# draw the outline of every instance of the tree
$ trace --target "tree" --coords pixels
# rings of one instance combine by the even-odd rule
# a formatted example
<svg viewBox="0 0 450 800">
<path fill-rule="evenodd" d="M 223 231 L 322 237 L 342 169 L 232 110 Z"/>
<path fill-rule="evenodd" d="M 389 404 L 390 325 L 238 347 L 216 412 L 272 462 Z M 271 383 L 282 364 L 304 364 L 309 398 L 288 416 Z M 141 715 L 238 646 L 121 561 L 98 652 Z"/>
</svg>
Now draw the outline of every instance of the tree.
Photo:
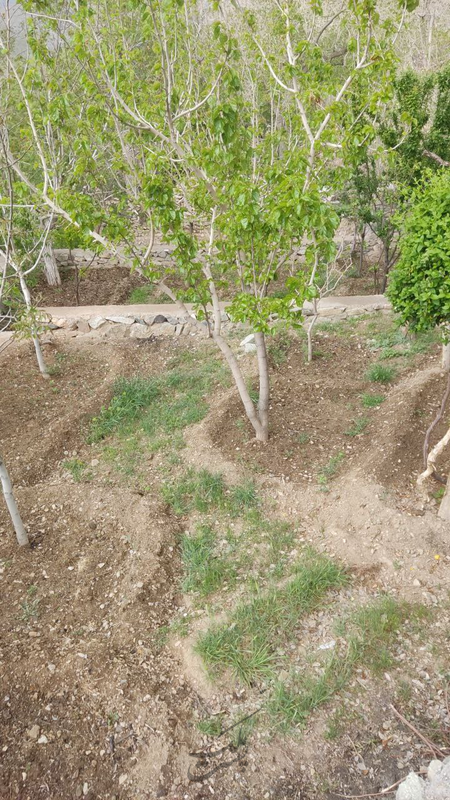
<svg viewBox="0 0 450 800">
<path fill-rule="evenodd" d="M 264 3 L 257 17 L 236 7 L 236 26 L 244 22 L 249 36 L 236 38 L 233 19 L 211 20 L 190 0 L 114 0 L 84 3 L 32 0 L 23 4 L 29 15 L 31 56 L 25 81 L 8 52 L 9 72 L 18 85 L 27 119 L 28 138 L 41 179 L 16 158 L 11 138 L 10 165 L 32 194 L 59 216 L 105 247 L 113 247 L 189 314 L 186 303 L 193 303 L 197 319 L 204 319 L 231 370 L 248 417 L 260 441 L 268 439 L 269 380 L 265 339 L 275 315 L 292 325 L 301 325 L 303 301 L 318 295 L 317 276 L 335 255 L 334 234 L 339 220 L 330 202 L 330 194 L 341 185 L 352 148 L 355 120 L 367 104 L 373 108 L 388 97 L 393 64 L 392 47 L 405 6 L 402 2 L 398 20 L 380 21 L 372 0 L 351 3 L 342 13 L 348 44 L 343 63 L 333 63 L 331 25 L 342 16 L 335 13 L 324 22 L 322 3 L 314 3 L 302 14 L 295 2 Z M 234 320 L 245 322 L 255 333 L 260 384 L 259 401 L 253 404 L 238 362 L 222 332 L 221 300 L 233 295 L 228 312 Z M 48 107 L 57 107 L 59 135 L 66 137 L 68 174 L 57 168 L 48 132 L 54 124 L 33 99 L 43 82 L 50 92 Z M 174 266 L 163 270 L 151 260 L 154 232 L 173 245 Z M 282 298 L 272 295 L 271 285 L 282 273 L 287 291 Z M 142 246 L 136 222 L 148 230 L 148 241 Z M 62 84 L 66 93 L 63 104 L 54 94 Z M 297 257 L 300 247 L 306 248 L 304 260 Z M 53 56 L 57 41 L 58 64 Z"/>
<path fill-rule="evenodd" d="M 400 245 L 400 258 L 392 273 L 388 294 L 395 310 L 400 314 L 401 321 L 417 331 L 432 329 L 438 325 L 441 329 L 444 343 L 443 350 L 443 368 L 447 371 L 448 381 L 445 398 L 450 394 L 449 332 L 450 320 L 450 170 L 444 169 L 433 175 L 427 175 L 411 193 L 410 208 L 405 217 Z M 426 471 L 417 479 L 420 486 L 428 476 L 435 474 L 436 459 L 449 439 L 450 431 L 429 454 L 425 451 Z M 449 479 L 442 508 L 445 509 L 446 518 L 450 520 L 450 505 L 449 501 L 450 485 Z M 430 427 L 427 438 L 435 425 L 436 419 Z M 441 405 L 440 417 L 444 412 Z"/>
<path fill-rule="evenodd" d="M 29 540 L 28 535 L 23 525 L 14 495 L 10 478 L 10 477 L 7 469 L 0 452 L 0 481 L 2 485 L 2 489 L 5 500 L 17 538 L 18 543 L 21 547 L 29 544 Z"/>
</svg>

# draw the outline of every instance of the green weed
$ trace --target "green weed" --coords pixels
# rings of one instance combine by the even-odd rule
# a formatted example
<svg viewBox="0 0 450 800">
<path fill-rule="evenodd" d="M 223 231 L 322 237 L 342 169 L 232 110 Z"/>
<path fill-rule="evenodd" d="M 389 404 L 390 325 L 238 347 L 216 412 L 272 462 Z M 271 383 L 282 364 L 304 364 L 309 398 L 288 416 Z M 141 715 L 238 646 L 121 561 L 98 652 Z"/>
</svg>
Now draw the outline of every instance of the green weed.
<svg viewBox="0 0 450 800">
<path fill-rule="evenodd" d="M 183 590 L 187 592 L 196 592 L 205 597 L 222 587 L 224 583 L 233 584 L 236 577 L 236 572 L 232 564 L 225 558 L 217 556 L 215 549 L 216 544 L 214 531 L 212 527 L 207 525 L 202 525 L 197 528 L 197 533 L 191 536 L 186 534 L 182 537 L 181 546 L 182 559 L 184 570 L 184 577 L 182 585 Z"/>
<path fill-rule="evenodd" d="M 152 284 L 140 287 L 137 287 L 131 291 L 126 304 L 142 304 L 155 303 L 159 304 L 166 303 L 171 303 L 171 299 L 166 294 L 158 292 Z"/>
<path fill-rule="evenodd" d="M 355 437 L 363 433 L 368 425 L 370 420 L 365 417 L 360 417 L 354 421 L 352 427 L 345 431 L 345 435 L 351 437 Z"/>
<path fill-rule="evenodd" d="M 191 468 L 185 474 L 174 481 L 163 485 L 162 490 L 165 500 L 172 508 L 175 514 L 183 516 L 194 510 L 204 513 L 216 509 L 224 510 L 232 516 L 238 516 L 251 509 L 256 508 L 259 502 L 253 483 L 248 482 L 241 485 L 235 485 L 228 489 L 220 473 L 212 473 L 207 470 L 197 471 Z"/>
<path fill-rule="evenodd" d="M 373 408 L 378 407 L 384 402 L 385 398 L 383 395 L 379 394 L 366 393 L 361 396 L 361 400 L 362 404 L 365 408 Z"/>
<path fill-rule="evenodd" d="M 264 593 L 258 594 L 248 602 L 241 603 L 233 612 L 227 623 L 213 626 L 198 640 L 196 648 L 208 666 L 218 673 L 228 667 L 234 675 L 247 684 L 253 683 L 256 679 L 272 675 L 277 661 L 277 648 L 292 634 L 300 618 L 321 603 L 329 590 L 344 585 L 347 580 L 346 575 L 338 565 L 329 559 L 310 551 L 297 566 L 294 577 L 284 587 L 275 587 Z"/>
<path fill-rule="evenodd" d="M 202 720 L 197 723 L 197 727 L 200 732 L 207 736 L 214 737 L 220 736 L 222 732 L 222 718 L 221 715 L 219 715 Z"/>
<path fill-rule="evenodd" d="M 415 607 L 386 596 L 359 610 L 342 622 L 337 631 L 346 639 L 343 651 L 335 651 L 326 660 L 319 675 L 305 671 L 293 674 L 287 682 L 278 682 L 268 704 L 268 712 L 274 723 L 284 730 L 293 726 L 302 727 L 312 711 L 330 700 L 332 696 L 347 685 L 358 667 L 368 669 L 378 675 L 393 665 L 392 647 L 395 643 L 398 633 L 407 623 L 421 618 L 424 612 L 421 606 Z"/>
<path fill-rule="evenodd" d="M 279 367 L 286 361 L 288 353 L 292 343 L 292 341 L 289 335 L 286 331 L 281 331 L 270 338 L 267 347 L 268 356 L 275 367 Z"/>
<path fill-rule="evenodd" d="M 88 468 L 87 463 L 79 459 L 75 458 L 63 462 L 63 467 L 71 474 L 74 481 L 79 482 L 92 479 L 92 474 L 88 472 Z"/>
<path fill-rule="evenodd" d="M 98 416 L 92 419 L 88 436 L 88 442 L 99 442 L 114 433 L 122 436 L 138 425 L 147 437 L 155 439 L 158 434 L 164 434 L 166 439 L 187 426 L 203 419 L 208 410 L 207 395 L 216 383 L 225 382 L 227 373 L 222 363 L 215 358 L 205 358 L 199 362 L 198 357 L 188 356 L 183 363 L 179 354 L 177 363 L 172 360 L 172 365 L 168 372 L 161 376 L 121 378 L 116 381 L 113 390 L 113 395 L 108 406 L 102 408 Z"/>
<path fill-rule="evenodd" d="M 328 491 L 328 484 L 329 480 L 335 477 L 341 463 L 345 457 L 344 453 L 341 451 L 329 459 L 328 463 L 321 468 L 318 473 L 318 479 L 319 487 L 324 491 Z"/>
<path fill-rule="evenodd" d="M 388 384 L 394 379 L 395 375 L 395 370 L 391 367 L 389 367 L 378 363 L 371 366 L 366 373 L 366 379 L 372 382 L 376 382 L 384 384 Z"/>
</svg>

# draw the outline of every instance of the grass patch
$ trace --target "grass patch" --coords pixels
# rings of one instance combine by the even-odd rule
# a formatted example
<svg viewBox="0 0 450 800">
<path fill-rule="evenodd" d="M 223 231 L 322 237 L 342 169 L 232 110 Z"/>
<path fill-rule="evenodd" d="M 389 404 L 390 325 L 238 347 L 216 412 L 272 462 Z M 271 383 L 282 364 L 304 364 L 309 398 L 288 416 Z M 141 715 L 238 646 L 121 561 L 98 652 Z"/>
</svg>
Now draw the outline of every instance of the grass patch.
<svg viewBox="0 0 450 800">
<path fill-rule="evenodd" d="M 236 577 L 236 572 L 234 567 L 226 558 L 218 556 L 215 551 L 216 545 L 216 539 L 214 531 L 210 525 L 200 525 L 195 535 L 190 536 L 186 534 L 181 539 L 181 551 L 184 570 L 184 579 L 182 585 L 183 590 L 187 592 L 195 592 L 204 597 L 216 591 L 225 584 L 234 584 Z"/>
<path fill-rule="evenodd" d="M 252 600 L 239 604 L 226 623 L 211 627 L 197 642 L 196 649 L 207 665 L 217 674 L 229 668 L 235 676 L 246 684 L 252 684 L 255 680 L 273 675 L 279 657 L 277 650 L 293 633 L 300 618 L 321 603 L 330 589 L 341 587 L 348 579 L 340 566 L 326 557 L 309 551 L 297 566 L 294 578 L 282 587 L 275 587 L 264 593 L 257 594 Z"/>
<path fill-rule="evenodd" d="M 376 382 L 384 384 L 390 383 L 394 378 L 396 373 L 393 367 L 383 365 L 383 364 L 378 363 L 371 366 L 366 373 L 366 379 L 372 382 Z"/>
<path fill-rule="evenodd" d="M 137 287 L 131 291 L 126 304 L 142 304 L 155 303 L 159 304 L 172 302 L 170 298 L 166 294 L 158 292 L 155 287 L 150 284 L 141 287 Z"/>
<path fill-rule="evenodd" d="M 235 518 L 257 507 L 259 500 L 253 483 L 248 482 L 228 488 L 225 483 L 220 473 L 212 473 L 205 469 L 198 471 L 191 467 L 184 475 L 169 483 L 163 484 L 162 491 L 164 498 L 177 516 L 185 516 L 194 510 L 203 513 L 218 509 L 225 511 Z"/>
<path fill-rule="evenodd" d="M 377 675 L 389 668 L 394 662 L 392 651 L 399 631 L 409 622 L 416 621 L 424 616 L 424 607 L 416 606 L 385 596 L 362 608 L 341 623 L 340 632 L 345 638 L 342 648 L 327 658 L 321 668 L 320 674 L 304 671 L 292 675 L 287 682 L 277 682 L 268 704 L 268 713 L 274 724 L 284 730 L 294 727 L 303 727 L 311 712 L 330 700 L 334 695 L 347 685 L 357 668 L 365 668 Z"/>
<path fill-rule="evenodd" d="M 350 428 L 346 432 L 345 430 L 345 435 L 351 437 L 355 437 L 362 434 L 365 430 L 368 425 L 370 420 L 366 417 L 360 417 L 355 420 Z"/>
<path fill-rule="evenodd" d="M 383 403 L 385 399 L 384 395 L 373 393 L 366 393 L 361 396 L 361 400 L 362 404 L 365 408 L 374 408 L 378 407 Z"/>
<path fill-rule="evenodd" d="M 219 715 L 202 720 L 197 723 L 197 727 L 200 732 L 207 736 L 214 737 L 220 736 L 222 732 L 222 718 L 221 715 Z"/>
<path fill-rule="evenodd" d="M 112 397 L 108 406 L 102 408 L 99 414 L 91 420 L 88 438 L 89 443 L 98 442 L 114 434 L 123 435 L 129 433 L 139 419 L 139 427 L 147 436 L 154 439 L 159 433 L 162 447 L 167 437 L 204 418 L 209 408 L 206 397 L 214 385 L 225 382 L 227 374 L 223 364 L 214 357 L 206 357 L 195 354 L 182 361 L 180 355 L 178 362 L 173 359 L 168 372 L 161 376 L 121 378 L 115 382 Z"/>
<path fill-rule="evenodd" d="M 435 330 L 407 334 L 396 326 L 392 328 L 378 333 L 374 338 L 369 341 L 369 346 L 371 350 L 380 352 L 380 360 L 388 360 L 401 357 L 408 357 L 428 352 L 432 346 L 439 341 L 439 333 Z"/>
<path fill-rule="evenodd" d="M 329 459 L 328 463 L 321 468 L 318 473 L 318 481 L 320 488 L 324 491 L 328 491 L 328 484 L 329 480 L 334 478 L 338 474 L 339 467 L 345 457 L 344 453 L 341 451 Z"/>
<path fill-rule="evenodd" d="M 88 467 L 86 463 L 80 459 L 74 458 L 63 462 L 63 467 L 70 473 L 72 477 L 75 482 L 80 482 L 91 479 L 92 475 L 88 470 Z"/>
<path fill-rule="evenodd" d="M 275 367 L 279 367 L 286 361 L 292 342 L 290 337 L 286 331 L 281 331 L 270 337 L 267 346 L 267 353 L 271 361 Z"/>
</svg>

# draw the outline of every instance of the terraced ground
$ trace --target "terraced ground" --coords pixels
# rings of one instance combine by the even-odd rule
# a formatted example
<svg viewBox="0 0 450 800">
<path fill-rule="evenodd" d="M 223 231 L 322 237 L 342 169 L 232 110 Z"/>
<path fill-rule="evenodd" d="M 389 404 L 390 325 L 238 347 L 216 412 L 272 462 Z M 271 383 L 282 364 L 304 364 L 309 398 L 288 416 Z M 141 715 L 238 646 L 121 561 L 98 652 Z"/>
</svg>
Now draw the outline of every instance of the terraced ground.
<svg viewBox="0 0 450 800">
<path fill-rule="evenodd" d="M 449 548 L 447 527 L 437 519 L 438 484 L 427 504 L 416 494 L 414 480 L 421 467 L 422 436 L 439 404 L 444 380 L 438 368 L 439 347 L 434 337 L 408 338 L 387 318 L 368 317 L 319 326 L 314 364 L 306 365 L 303 339 L 279 333 L 269 343 L 273 377 L 271 442 L 266 446 L 254 443 L 225 368 L 209 342 L 157 339 L 142 346 L 132 339 L 110 341 L 61 333 L 47 349 L 52 381 L 41 383 L 28 344 L 10 346 L 2 355 L 0 438 L 34 547 L 18 552 L 4 507 L 0 509 L 2 759 L 0 769 L 2 798 L 171 798 L 336 800 L 340 796 L 377 793 L 429 761 L 431 752 L 449 753 L 450 716 L 447 701 L 449 650 Z M 254 365 L 251 354 L 242 358 L 253 391 Z M 422 740 L 397 712 L 422 734 Z"/>
</svg>

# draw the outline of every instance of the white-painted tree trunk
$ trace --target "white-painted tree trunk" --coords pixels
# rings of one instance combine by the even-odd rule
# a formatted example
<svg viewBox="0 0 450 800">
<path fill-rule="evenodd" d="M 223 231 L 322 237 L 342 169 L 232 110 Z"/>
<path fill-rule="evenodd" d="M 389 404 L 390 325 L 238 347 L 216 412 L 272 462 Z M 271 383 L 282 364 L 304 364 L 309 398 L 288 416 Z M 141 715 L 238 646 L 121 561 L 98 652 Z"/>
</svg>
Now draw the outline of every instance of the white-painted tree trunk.
<svg viewBox="0 0 450 800">
<path fill-rule="evenodd" d="M 264 334 L 260 332 L 255 332 L 255 341 L 257 349 L 257 353 L 259 377 L 259 389 L 258 414 L 262 429 L 262 434 L 261 441 L 268 441 L 269 419 L 269 410 L 270 390 L 269 371 L 266 344 Z"/>
<path fill-rule="evenodd" d="M 445 371 L 450 372 L 450 342 L 446 344 L 443 344 L 442 349 L 442 369 Z"/>
<path fill-rule="evenodd" d="M 0 453 L 0 479 L 2 486 L 3 493 L 10 516 L 13 524 L 19 546 L 23 546 L 29 544 L 29 538 L 21 519 L 20 514 L 15 499 L 9 474 L 2 458 Z"/>
<path fill-rule="evenodd" d="M 438 458 L 445 448 L 450 442 L 450 427 L 446 433 L 430 452 L 427 459 L 427 467 L 425 471 L 420 474 L 417 480 L 418 487 L 421 487 L 427 478 L 431 476 L 436 470 L 436 463 Z"/>
<path fill-rule="evenodd" d="M 44 272 L 48 285 L 52 287 L 59 286 L 61 285 L 61 279 L 53 248 L 50 242 L 47 241 L 43 250 Z"/>
<path fill-rule="evenodd" d="M 40 372 L 45 379 L 49 379 L 50 375 L 49 375 L 43 356 L 41 346 L 38 335 L 32 332 L 32 339 Z M 22 272 L 18 271 L 20 285 L 27 309 L 29 310 L 32 306 L 30 293 Z"/>
<path fill-rule="evenodd" d="M 438 515 L 442 520 L 450 522 L 450 475 L 447 481 L 446 489 L 439 508 Z"/>
</svg>

